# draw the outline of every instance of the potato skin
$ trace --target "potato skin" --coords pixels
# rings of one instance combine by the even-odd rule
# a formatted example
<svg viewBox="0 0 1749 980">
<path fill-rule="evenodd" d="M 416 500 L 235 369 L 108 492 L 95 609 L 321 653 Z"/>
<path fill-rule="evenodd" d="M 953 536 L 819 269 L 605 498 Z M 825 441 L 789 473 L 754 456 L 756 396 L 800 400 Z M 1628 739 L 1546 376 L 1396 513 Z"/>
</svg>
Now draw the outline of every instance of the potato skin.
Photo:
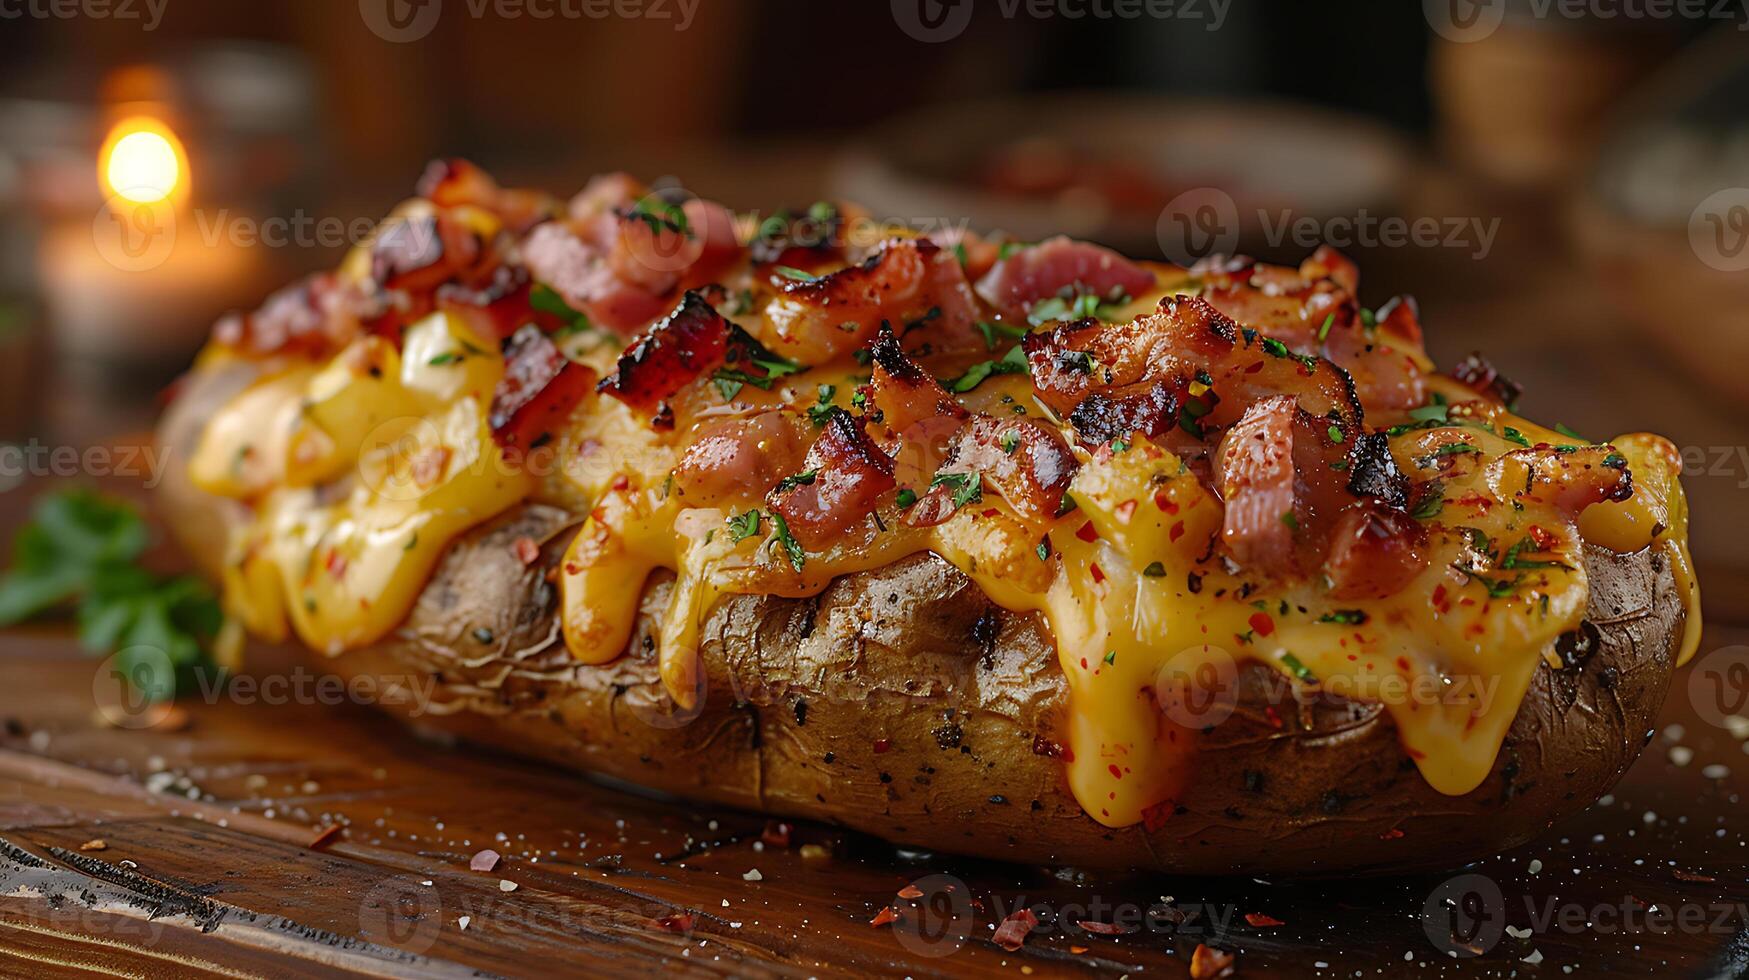
<svg viewBox="0 0 1749 980">
<path fill-rule="evenodd" d="M 1451 867 L 1522 843 L 1607 791 L 1642 749 L 1668 686 L 1684 615 L 1669 565 L 1652 550 L 1624 556 L 1588 546 L 1591 605 L 1585 627 L 1561 639 L 1565 667 L 1541 665 L 1488 778 L 1472 793 L 1450 798 L 1430 788 L 1401 748 L 1389 715 L 1378 705 L 1315 696 L 1296 702 L 1291 684 L 1274 668 L 1250 663 L 1240 672 L 1240 710 L 1200 736 L 1191 790 L 1159 828 L 1107 829 L 1086 815 L 1067 789 L 1062 763 L 1035 749 L 1063 739 L 1066 689 L 1048 628 L 1038 616 L 1001 610 L 951 564 L 927 554 L 837 580 L 811 600 L 736 595 L 721 602 L 703 626 L 706 686 L 697 711 L 679 716 L 658 681 L 653 636 L 671 580 L 661 572 L 646 583 L 641 616 L 626 655 L 605 667 L 577 664 L 563 646 L 550 576 L 579 518 L 559 508 L 526 503 L 454 542 L 406 622 L 384 642 L 337 656 L 325 665 L 343 676 L 436 677 L 431 705 L 384 705 L 420 727 L 685 798 L 834 823 L 911 846 L 1021 862 L 1193 873 L 1310 876 Z M 185 482 L 164 485 L 166 517 L 208 566 L 215 560 L 206 527 L 213 512 Z M 541 544 L 539 560 L 525 566 L 514 547 L 522 536 Z"/>
</svg>

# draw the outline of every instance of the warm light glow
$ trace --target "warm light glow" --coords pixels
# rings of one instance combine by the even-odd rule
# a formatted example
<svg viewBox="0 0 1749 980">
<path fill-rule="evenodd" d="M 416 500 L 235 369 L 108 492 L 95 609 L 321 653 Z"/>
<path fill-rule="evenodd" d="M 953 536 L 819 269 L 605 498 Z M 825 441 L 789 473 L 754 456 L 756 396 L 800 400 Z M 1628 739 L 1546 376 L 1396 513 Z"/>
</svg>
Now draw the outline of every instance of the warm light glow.
<svg viewBox="0 0 1749 980">
<path fill-rule="evenodd" d="M 159 120 L 143 117 L 135 117 L 121 121 L 112 128 L 100 156 L 100 170 L 106 192 L 132 202 L 154 204 L 185 193 L 186 158 L 181 143 L 173 132 Z"/>
</svg>

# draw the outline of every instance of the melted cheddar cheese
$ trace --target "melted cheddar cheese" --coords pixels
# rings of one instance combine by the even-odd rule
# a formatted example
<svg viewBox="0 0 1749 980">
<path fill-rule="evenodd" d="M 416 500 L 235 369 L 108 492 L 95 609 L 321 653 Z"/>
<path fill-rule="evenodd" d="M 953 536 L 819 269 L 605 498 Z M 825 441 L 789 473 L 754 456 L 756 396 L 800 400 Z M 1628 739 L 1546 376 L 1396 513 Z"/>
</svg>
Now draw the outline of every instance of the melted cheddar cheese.
<svg viewBox="0 0 1749 980">
<path fill-rule="evenodd" d="M 1414 476 L 1437 456 L 1442 496 L 1422 506 L 1429 533 L 1426 569 L 1387 599 L 1333 602 L 1317 582 L 1260 587 L 1208 553 L 1222 523 L 1222 504 L 1177 456 L 1139 436 L 1120 451 L 1074 449 L 1081 466 L 1068 490 L 1075 506 L 1052 521 L 1043 540 L 1000 498 L 990 494 L 933 528 L 908 527 L 893 497 L 832 547 L 800 553 L 754 495 L 732 505 L 689 506 L 671 478 L 694 425 L 774 406 L 848 405 L 867 370 L 850 361 L 812 368 L 692 411 L 675 431 L 664 432 L 614 398 L 587 395 L 556 440 L 545 473 L 510 464 L 493 440 L 486 416 L 505 365 L 497 344 L 443 312 L 410 326 L 400 347 L 366 335 L 323 363 L 293 362 L 268 372 L 211 419 L 190 469 L 195 484 L 210 493 L 253 502 L 256 520 L 234 534 L 224 587 L 228 610 L 254 632 L 276 638 L 291 630 L 312 647 L 332 654 L 378 641 L 406 616 L 445 547 L 459 534 L 528 498 L 553 502 L 585 515 L 559 566 L 563 639 L 581 664 L 607 664 L 623 654 L 643 602 L 643 583 L 659 568 L 677 576 L 658 635 L 661 677 L 675 702 L 688 707 L 698 698 L 700 625 L 725 594 L 815 595 L 836 577 L 928 551 L 959 567 L 1002 607 L 1048 620 L 1069 690 L 1067 781 L 1089 815 L 1111 828 L 1134 824 L 1196 777 L 1191 745 L 1198 730 L 1221 721 L 1223 684 L 1247 660 L 1274 666 L 1299 684 L 1385 705 L 1427 782 L 1445 794 L 1466 794 L 1484 779 L 1540 663 L 1583 618 L 1589 600 L 1582 551 L 1587 541 L 1623 554 L 1656 548 L 1669 560 L 1689 614 L 1680 658 L 1693 655 L 1700 623 L 1676 453 L 1659 437 L 1636 433 L 1611 442 L 1634 478 L 1631 498 L 1588 508 L 1576 523 L 1517 491 L 1535 480 L 1514 449 L 1571 440 L 1498 409 L 1459 427 L 1407 428 L 1389 440 L 1399 468 Z M 961 397 L 971 409 L 1052 419 L 1024 376 L 994 376 Z M 1504 552 L 1534 532 L 1539 556 L 1491 579 L 1462 570 L 1477 551 Z M 618 345 L 598 345 L 572 355 L 608 372 Z M 1153 310 L 1165 288 L 1106 315 L 1127 317 Z M 1455 403 L 1476 395 L 1450 380 L 1428 380 Z M 736 316 L 752 334 L 768 333 L 756 313 Z M 1160 268 L 1161 283 L 1183 282 L 1182 273 Z M 355 257 L 346 268 L 360 277 L 369 263 Z"/>
</svg>

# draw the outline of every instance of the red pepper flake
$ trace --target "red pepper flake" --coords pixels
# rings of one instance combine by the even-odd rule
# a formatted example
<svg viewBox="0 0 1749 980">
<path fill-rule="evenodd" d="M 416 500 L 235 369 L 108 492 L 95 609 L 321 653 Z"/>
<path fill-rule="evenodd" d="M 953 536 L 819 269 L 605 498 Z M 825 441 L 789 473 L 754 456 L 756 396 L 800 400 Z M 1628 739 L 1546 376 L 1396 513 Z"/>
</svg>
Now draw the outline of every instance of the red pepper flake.
<svg viewBox="0 0 1749 980">
<path fill-rule="evenodd" d="M 1084 954 L 1088 951 L 1088 947 L 1075 945 L 1071 945 L 1069 948 L 1070 952 L 1075 955 L 1080 955 Z"/>
<path fill-rule="evenodd" d="M 1038 918 L 1030 909 L 1024 908 L 1012 913 L 1005 918 L 992 935 L 992 941 L 1009 952 L 1018 951 L 1024 943 L 1027 936 L 1039 922 Z"/>
<path fill-rule="evenodd" d="M 792 825 L 778 821 L 768 821 L 763 829 L 760 840 L 767 846 L 781 848 L 787 848 L 790 843 Z"/>
<path fill-rule="evenodd" d="M 498 852 L 490 849 L 485 849 L 478 852 L 470 859 L 469 870 L 487 872 L 494 870 L 500 859 Z"/>
<path fill-rule="evenodd" d="M 615 477 L 611 484 L 612 489 L 618 491 L 624 491 L 629 487 L 630 483 L 629 479 L 625 474 L 620 474 Z"/>
<path fill-rule="evenodd" d="M 1068 762 L 1074 762 L 1074 755 L 1072 751 L 1067 745 L 1045 738 L 1041 735 L 1035 735 L 1032 750 L 1035 755 L 1039 755 Z"/>
<path fill-rule="evenodd" d="M 325 848 L 340 836 L 343 829 L 340 824 L 329 824 L 322 829 L 308 845 L 311 850 L 321 850 Z"/>
<path fill-rule="evenodd" d="M 1390 840 L 1399 839 L 1405 836 L 1403 831 L 1399 828 L 1392 828 L 1379 835 L 1379 840 Z"/>
<path fill-rule="evenodd" d="M 337 550 L 331 548 L 327 553 L 324 563 L 324 567 L 331 576 L 336 579 L 342 578 L 346 570 L 348 563 L 346 558 L 339 554 Z"/>
<path fill-rule="evenodd" d="M 1531 525 L 1528 530 L 1529 535 L 1539 551 L 1548 551 L 1552 549 L 1558 544 L 1559 540 L 1557 536 L 1537 525 Z"/>
<path fill-rule="evenodd" d="M 1122 773 L 1120 767 L 1115 764 L 1108 765 L 1108 770 L 1113 778 L 1122 780 Z"/>
<path fill-rule="evenodd" d="M 1717 880 L 1715 877 L 1687 871 L 1680 869 L 1672 869 L 1672 875 L 1680 881 L 1700 883 L 1711 883 Z"/>
<path fill-rule="evenodd" d="M 1169 528 L 1169 540 L 1174 543 L 1184 535 L 1185 530 L 1183 521 L 1177 521 Z"/>
<path fill-rule="evenodd" d="M 883 754 L 890 750 L 891 744 L 889 739 L 883 738 L 874 741 L 873 746 L 873 752 L 876 754 Z"/>
<path fill-rule="evenodd" d="M 653 920 L 656 927 L 666 931 L 683 934 L 690 932 L 696 923 L 696 916 L 691 913 L 679 913 L 665 916 Z"/>
<path fill-rule="evenodd" d="M 1115 509 L 1114 513 L 1116 517 L 1121 523 L 1128 524 L 1132 518 L 1133 514 L 1137 507 L 1137 501 L 1131 499 L 1123 502 Z"/>
<path fill-rule="evenodd" d="M 1146 807 L 1142 811 L 1143 822 L 1145 830 L 1150 833 L 1156 832 L 1165 826 L 1166 822 L 1174 813 L 1176 809 L 1176 800 L 1166 799 Z"/>
<path fill-rule="evenodd" d="M 1099 534 L 1091 521 L 1087 521 L 1075 532 L 1075 536 L 1079 539 L 1085 542 L 1091 543 L 1099 539 Z"/>
<path fill-rule="evenodd" d="M 513 543 L 512 551 L 516 558 L 525 566 L 531 565 L 538 559 L 540 552 L 538 545 L 528 536 L 517 537 Z"/>
<path fill-rule="evenodd" d="M 1179 512 L 1179 505 L 1167 495 L 1164 491 L 1156 492 L 1154 500 L 1157 507 L 1168 515 L 1173 515 Z"/>
<path fill-rule="evenodd" d="M 888 906 L 882 908 L 869 922 L 869 926 L 877 928 L 891 924 L 900 918 L 899 914 L 895 908 Z"/>
<path fill-rule="evenodd" d="M 1266 637 L 1272 635 L 1275 630 L 1275 625 L 1272 618 L 1265 612 L 1258 611 L 1248 618 L 1248 625 L 1260 636 Z"/>
<path fill-rule="evenodd" d="M 1283 728 L 1284 724 L 1275 706 L 1273 705 L 1267 705 L 1265 711 L 1266 717 L 1271 726 L 1279 730 Z"/>
<path fill-rule="evenodd" d="M 924 892 L 913 884 L 908 884 L 897 892 L 897 897 L 909 900 L 912 900 L 923 897 Z"/>
<path fill-rule="evenodd" d="M 1190 969 L 1190 975 L 1193 980 L 1211 980 L 1232 975 L 1234 968 L 1234 954 L 1213 948 L 1199 943 L 1193 952 Z"/>
<path fill-rule="evenodd" d="M 1076 924 L 1082 929 L 1093 934 L 1109 936 L 1126 934 L 1129 930 L 1121 925 L 1113 923 L 1107 923 L 1094 920 L 1082 920 Z"/>
<path fill-rule="evenodd" d="M 1090 570 L 1093 580 L 1096 584 L 1103 583 L 1105 576 L 1099 565 L 1095 562 L 1090 564 Z"/>
<path fill-rule="evenodd" d="M 1246 922 L 1254 928 L 1267 928 L 1285 925 L 1283 921 L 1262 913 L 1247 913 L 1245 917 Z"/>
</svg>

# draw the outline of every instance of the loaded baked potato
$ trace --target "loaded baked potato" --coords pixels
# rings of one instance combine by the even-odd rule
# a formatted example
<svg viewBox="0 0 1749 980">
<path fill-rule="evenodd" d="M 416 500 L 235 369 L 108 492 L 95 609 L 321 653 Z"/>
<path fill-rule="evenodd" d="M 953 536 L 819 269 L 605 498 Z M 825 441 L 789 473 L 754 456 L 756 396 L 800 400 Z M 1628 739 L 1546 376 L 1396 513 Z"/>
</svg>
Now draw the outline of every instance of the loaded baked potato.
<svg viewBox="0 0 1749 980">
<path fill-rule="evenodd" d="M 1082 241 L 1012 243 L 878 226 L 846 203 L 752 217 L 617 176 L 596 179 L 570 203 L 500 186 L 469 164 L 446 161 L 348 262 L 221 324 L 163 421 L 162 440 L 188 464 L 163 483 L 162 506 L 189 549 L 222 581 L 228 613 L 270 640 L 294 634 L 342 674 L 435 684 L 433 702 L 387 706 L 467 739 L 688 798 L 834 822 L 906 844 L 1011 860 L 1208 873 L 1335 873 L 1451 865 L 1519 843 L 1603 794 L 1639 752 L 1677 664 L 1693 653 L 1699 625 L 1675 449 L 1654 435 L 1594 443 L 1517 417 L 1517 389 L 1479 356 L 1435 374 L 1412 300 L 1361 306 L 1355 266 L 1326 248 L 1293 269 L 1222 259 L 1187 269 L 1132 261 Z"/>
</svg>

